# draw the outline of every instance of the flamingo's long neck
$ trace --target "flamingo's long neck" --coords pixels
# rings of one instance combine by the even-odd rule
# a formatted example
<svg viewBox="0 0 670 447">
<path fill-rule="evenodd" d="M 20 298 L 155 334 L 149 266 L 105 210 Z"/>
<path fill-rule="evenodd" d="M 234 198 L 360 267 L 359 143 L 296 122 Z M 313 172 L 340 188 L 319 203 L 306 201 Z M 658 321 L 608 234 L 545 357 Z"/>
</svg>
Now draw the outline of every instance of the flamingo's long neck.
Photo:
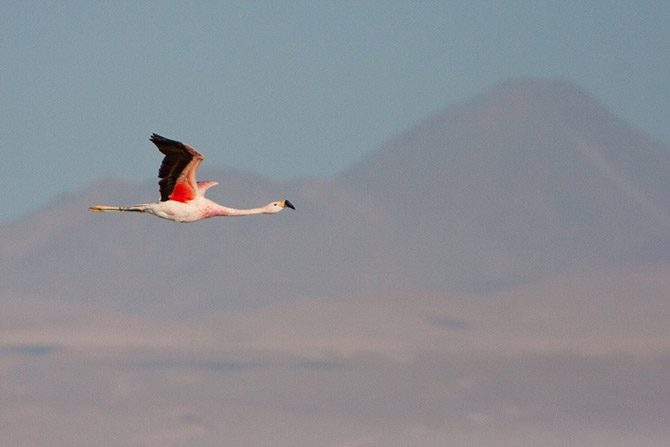
<svg viewBox="0 0 670 447">
<path fill-rule="evenodd" d="M 263 207 L 247 209 L 240 209 L 232 208 L 218 205 L 212 209 L 212 216 L 243 216 L 261 214 L 265 213 L 265 209 Z"/>
</svg>

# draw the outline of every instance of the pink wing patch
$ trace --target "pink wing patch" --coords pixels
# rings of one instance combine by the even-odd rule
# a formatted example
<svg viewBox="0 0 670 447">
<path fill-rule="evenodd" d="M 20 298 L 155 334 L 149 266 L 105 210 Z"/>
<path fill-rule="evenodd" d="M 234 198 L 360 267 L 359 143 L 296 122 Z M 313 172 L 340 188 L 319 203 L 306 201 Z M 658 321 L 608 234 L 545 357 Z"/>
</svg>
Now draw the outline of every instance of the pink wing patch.
<svg viewBox="0 0 670 447">
<path fill-rule="evenodd" d="M 191 188 L 188 183 L 184 181 L 185 182 L 178 182 L 175 186 L 172 192 L 169 196 L 169 199 L 185 203 L 194 199 L 195 197 L 195 192 Z"/>
<path fill-rule="evenodd" d="M 198 190 L 198 194 L 204 197 L 206 191 L 210 188 L 219 184 L 215 181 L 200 181 L 202 182 L 197 182 Z"/>
</svg>

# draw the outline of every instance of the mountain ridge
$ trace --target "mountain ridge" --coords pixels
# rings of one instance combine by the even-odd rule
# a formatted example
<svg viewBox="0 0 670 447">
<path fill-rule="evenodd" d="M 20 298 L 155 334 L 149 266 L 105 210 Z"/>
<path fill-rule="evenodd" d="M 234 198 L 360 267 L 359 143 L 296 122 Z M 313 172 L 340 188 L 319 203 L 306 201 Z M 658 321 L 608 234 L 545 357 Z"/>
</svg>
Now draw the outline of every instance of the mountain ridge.
<svg viewBox="0 0 670 447">
<path fill-rule="evenodd" d="M 138 203 L 157 197 L 156 184 L 93 186 L 15 224 L 0 226 L 0 243 L 6 255 L 0 264 L 5 280 L 0 290 L 16 295 L 57 297 L 68 301 L 105 303 L 127 312 L 163 316 L 196 315 L 305 297 L 321 297 L 421 290 L 440 291 L 492 291 L 582 269 L 650 262 L 670 262 L 670 241 L 666 217 L 670 215 L 670 164 L 665 150 L 623 122 L 577 87 L 564 81 L 518 80 L 504 82 L 468 101 L 449 108 L 390 140 L 381 148 L 332 179 L 278 182 L 231 171 L 203 170 L 202 178 L 218 178 L 222 184 L 208 193 L 211 198 L 233 205 L 287 197 L 296 205 L 298 211 L 271 218 L 210 220 L 185 226 L 172 224 L 140 215 L 95 216 L 85 211 L 91 203 Z"/>
</svg>

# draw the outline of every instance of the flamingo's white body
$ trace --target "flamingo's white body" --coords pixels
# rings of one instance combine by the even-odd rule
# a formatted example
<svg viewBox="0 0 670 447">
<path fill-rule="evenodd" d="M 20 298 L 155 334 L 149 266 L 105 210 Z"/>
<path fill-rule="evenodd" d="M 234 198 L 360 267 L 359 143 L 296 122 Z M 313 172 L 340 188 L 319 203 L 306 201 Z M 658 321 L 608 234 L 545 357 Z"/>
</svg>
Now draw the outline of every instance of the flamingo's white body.
<svg viewBox="0 0 670 447">
<path fill-rule="evenodd" d="M 96 205 L 89 207 L 89 211 L 104 212 L 139 212 L 148 213 L 161 218 L 179 222 L 192 222 L 211 217 L 220 216 L 241 216 L 259 214 L 274 214 L 280 212 L 286 207 L 295 209 L 289 200 L 274 201 L 262 207 L 247 209 L 239 209 L 222 206 L 204 196 L 206 190 L 219 183 L 212 181 L 196 182 L 196 170 L 204 158 L 200 153 L 191 146 L 174 140 L 170 140 L 154 133 L 150 139 L 165 156 L 159 170 L 161 201 L 154 203 L 150 203 L 127 206 L 118 206 Z"/>
</svg>

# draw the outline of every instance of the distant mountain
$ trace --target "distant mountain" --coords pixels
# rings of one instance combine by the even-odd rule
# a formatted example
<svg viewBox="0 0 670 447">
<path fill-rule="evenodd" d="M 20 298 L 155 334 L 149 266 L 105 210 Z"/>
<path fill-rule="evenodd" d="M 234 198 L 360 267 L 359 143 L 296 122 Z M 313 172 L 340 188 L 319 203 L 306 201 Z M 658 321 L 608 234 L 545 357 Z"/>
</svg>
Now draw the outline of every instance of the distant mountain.
<svg viewBox="0 0 670 447">
<path fill-rule="evenodd" d="M 421 266 L 421 283 L 448 286 L 452 283 L 494 285 L 593 265 L 670 259 L 670 150 L 653 142 L 618 118 L 573 84 L 564 81 L 510 80 L 466 103 L 448 109 L 392 140 L 375 153 L 343 174 L 338 180 L 363 193 L 372 202 L 384 204 L 397 226 L 396 256 L 415 266 Z"/>
<path fill-rule="evenodd" d="M 449 108 L 400 135 L 332 180 L 276 183 L 244 173 L 204 171 L 202 177 L 221 179 L 221 185 L 207 193 L 211 198 L 231 205 L 262 204 L 273 199 L 290 198 L 298 210 L 271 217 L 216 219 L 184 226 L 141 215 L 92 215 L 85 210 L 90 203 L 132 203 L 157 199 L 157 184 L 133 186 L 113 181 L 104 181 L 13 224 L 0 226 L 0 245 L 2 251 L 0 292 L 29 297 L 54 297 L 64 301 L 93 303 L 133 313 L 174 317 L 192 316 L 302 297 L 352 296 L 403 290 L 495 290 L 512 284 L 530 282 L 585 268 L 644 262 L 670 261 L 670 150 L 639 133 L 575 86 L 564 81 L 512 80 L 501 84 L 466 103 Z"/>
</svg>

